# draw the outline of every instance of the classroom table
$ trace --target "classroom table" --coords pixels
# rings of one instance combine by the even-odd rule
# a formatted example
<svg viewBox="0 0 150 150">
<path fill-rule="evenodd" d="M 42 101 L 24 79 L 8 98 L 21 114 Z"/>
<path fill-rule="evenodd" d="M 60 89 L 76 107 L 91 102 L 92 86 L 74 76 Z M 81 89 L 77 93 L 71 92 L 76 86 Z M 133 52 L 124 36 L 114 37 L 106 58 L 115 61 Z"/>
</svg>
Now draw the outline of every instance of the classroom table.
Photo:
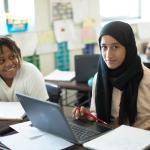
<svg viewBox="0 0 150 150">
<path fill-rule="evenodd" d="M 102 124 L 97 124 L 97 123 L 85 120 L 74 120 L 71 118 L 67 118 L 70 119 L 74 122 L 80 125 L 87 127 L 89 127 L 96 130 L 101 131 L 102 129 L 102 128 L 107 132 L 112 129 L 111 126 Z M 0 120 L 0 136 L 11 135 L 9 134 L 14 134 L 17 132 L 15 131 L 11 128 L 10 129 L 9 125 L 25 121 L 27 121 L 27 119 L 21 121 L 13 120 L 8 121 L 10 120 L 4 121 L 6 120 Z M 76 144 L 74 145 L 64 149 L 65 150 L 90 150 L 86 148 L 81 145 L 78 145 Z"/>
<path fill-rule="evenodd" d="M 59 86 L 64 89 L 77 90 L 84 91 L 82 92 L 87 92 L 91 91 L 91 88 L 87 85 L 89 84 L 83 83 L 77 83 L 75 80 L 71 81 L 65 81 L 51 80 L 44 80 L 47 82 L 53 83 L 58 85 Z"/>
<path fill-rule="evenodd" d="M 28 121 L 27 117 L 23 118 L 25 119 L 19 120 L 12 120 L 14 119 L 10 120 L 0 120 L 0 136 L 2 136 L 10 133 L 15 130 L 13 130 L 13 129 L 9 127 L 9 125 L 13 125 L 14 124 L 23 122 Z"/>
<path fill-rule="evenodd" d="M 45 80 L 46 82 L 53 83 L 59 86 L 60 88 L 65 90 L 65 96 L 64 101 L 65 99 L 65 104 L 66 106 L 69 105 L 68 100 L 68 90 L 73 90 L 83 92 L 85 92 L 89 94 L 90 97 L 91 93 L 91 89 L 92 91 L 91 87 L 89 87 L 87 83 L 77 83 L 75 80 L 71 81 L 65 81 L 51 80 Z"/>
</svg>

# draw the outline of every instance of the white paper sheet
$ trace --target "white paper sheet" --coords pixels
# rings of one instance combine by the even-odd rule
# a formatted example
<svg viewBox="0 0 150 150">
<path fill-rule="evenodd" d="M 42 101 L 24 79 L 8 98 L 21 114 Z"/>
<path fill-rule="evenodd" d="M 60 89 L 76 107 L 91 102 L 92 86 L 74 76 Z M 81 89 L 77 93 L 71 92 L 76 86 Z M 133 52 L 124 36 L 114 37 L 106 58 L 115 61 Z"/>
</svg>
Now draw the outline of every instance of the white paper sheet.
<svg viewBox="0 0 150 150">
<path fill-rule="evenodd" d="M 47 133 L 40 130 L 29 125 L 32 123 L 29 120 L 28 122 L 20 123 L 13 125 L 9 126 L 11 127 L 17 131 L 20 132 L 12 135 L 1 137 L 0 136 L 0 141 L 8 147 L 13 150 L 49 150 L 58 150 L 63 149 L 67 147 L 72 146 L 73 144 L 67 141 L 60 137 L 56 136 L 52 134 Z"/>
<path fill-rule="evenodd" d="M 97 138 L 86 143 L 84 143 L 84 146 L 92 149 L 99 150 L 141 150 L 148 146 L 149 145 L 150 147 L 150 131 L 148 131 L 141 129 L 136 128 L 128 126 L 123 125 Z"/>
<path fill-rule="evenodd" d="M 68 43 L 68 49 L 71 50 L 75 50 L 84 48 L 84 42 L 83 44 L 82 34 L 81 27 L 77 26 L 71 26 L 69 27 L 70 29 L 70 33 Z"/>
<path fill-rule="evenodd" d="M 73 19 L 75 23 L 80 23 L 85 19 L 86 19 L 87 16 L 89 16 L 89 12 L 88 3 L 90 1 L 84 0 L 74 0 L 73 2 L 72 0 L 73 8 Z"/>
<path fill-rule="evenodd" d="M 9 126 L 24 136 L 28 138 L 35 138 L 43 135 L 46 134 L 46 133 L 32 126 L 31 127 L 31 122 L 29 121 L 25 122 L 12 125 Z"/>
<path fill-rule="evenodd" d="M 50 80 L 65 81 L 70 81 L 74 79 L 75 77 L 75 72 L 73 71 L 64 71 L 56 70 L 54 71 L 48 75 L 43 78 L 46 80 Z"/>
<path fill-rule="evenodd" d="M 57 49 L 56 41 L 54 35 L 54 33 L 51 29 L 50 31 L 44 32 L 39 32 L 37 33 L 38 39 L 36 50 L 37 55 L 38 54 L 42 54 L 50 52 L 55 52 Z"/>
<path fill-rule="evenodd" d="M 54 24 L 54 31 L 57 43 L 58 42 L 64 42 L 69 41 L 70 37 L 70 34 L 74 33 L 74 25 L 72 20 L 57 20 L 59 21 L 55 21 Z"/>
<path fill-rule="evenodd" d="M 27 32 L 23 33 L 15 34 L 12 35 L 14 42 L 15 40 L 17 44 L 21 50 L 22 56 L 29 56 L 33 55 L 36 50 L 37 46 L 38 39 L 37 35 L 38 34 L 34 32 L 30 33 L 32 32 L 28 33 L 30 32 L 25 33 Z"/>
<path fill-rule="evenodd" d="M 25 112 L 20 103 L 21 102 L 0 102 L 0 119 L 5 120 L 11 119 L 15 120 L 14 119 L 18 120 L 22 120 L 23 116 L 24 118 Z"/>
<path fill-rule="evenodd" d="M 41 149 L 46 150 L 58 150 L 63 149 L 65 148 L 73 145 L 72 143 L 68 142 L 61 138 L 55 136 L 51 134 L 46 134 L 42 136 L 32 139 L 27 138 L 20 133 L 16 133 L 18 134 L 15 134 L 3 137 L 0 137 L 0 141 L 8 147 L 13 150 L 43 150 Z"/>
</svg>

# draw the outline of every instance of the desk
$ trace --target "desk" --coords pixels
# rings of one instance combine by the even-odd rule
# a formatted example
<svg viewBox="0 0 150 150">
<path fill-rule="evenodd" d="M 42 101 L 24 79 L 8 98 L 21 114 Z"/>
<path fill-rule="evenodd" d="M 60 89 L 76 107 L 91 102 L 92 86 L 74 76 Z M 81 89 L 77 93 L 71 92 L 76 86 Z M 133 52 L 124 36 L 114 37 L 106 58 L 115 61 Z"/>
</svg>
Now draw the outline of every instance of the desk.
<svg viewBox="0 0 150 150">
<path fill-rule="evenodd" d="M 87 92 L 91 91 L 91 88 L 85 83 L 76 83 L 76 81 L 75 80 L 70 82 L 68 81 L 64 81 L 50 80 L 46 80 L 44 81 L 56 84 L 62 88 L 67 89 L 73 90 L 77 90 L 85 92 Z"/>
<path fill-rule="evenodd" d="M 10 125 L 23 122 L 28 120 L 27 119 L 26 117 L 24 120 L 0 120 L 0 136 L 2 136 L 10 133 L 11 132 L 15 131 L 14 130 L 8 126 Z"/>
<path fill-rule="evenodd" d="M 92 128 L 96 130 L 101 131 L 102 129 L 102 128 L 106 131 L 109 131 L 110 129 L 108 125 L 100 125 L 103 127 L 99 127 L 101 126 L 96 123 L 90 121 L 84 120 L 71 120 L 74 122 L 83 126 Z M 87 150 L 89 149 L 85 148 L 81 145 L 74 145 L 65 149 L 66 150 Z M 4 125 L 5 123 L 5 126 L 10 126 L 8 125 L 12 124 L 12 121 L 8 122 L 10 121 L 4 122 L 6 121 L 0 121 L 0 128 L 2 124 Z M 13 129 L 9 128 L 8 127 L 8 132 L 6 134 L 2 134 L 5 135 L 12 134 L 16 133 Z M 68 118 L 71 119 L 73 118 Z"/>
<path fill-rule="evenodd" d="M 83 92 L 87 92 L 90 93 L 91 92 L 91 88 L 87 85 L 89 84 L 83 83 L 77 83 L 75 80 L 71 81 L 64 81 L 50 80 L 44 80 L 47 82 L 53 83 L 58 85 L 59 86 L 61 87 L 59 88 L 65 89 L 65 94 L 66 106 L 68 103 L 67 98 L 68 98 L 67 94 L 67 90 L 74 90 Z"/>
</svg>

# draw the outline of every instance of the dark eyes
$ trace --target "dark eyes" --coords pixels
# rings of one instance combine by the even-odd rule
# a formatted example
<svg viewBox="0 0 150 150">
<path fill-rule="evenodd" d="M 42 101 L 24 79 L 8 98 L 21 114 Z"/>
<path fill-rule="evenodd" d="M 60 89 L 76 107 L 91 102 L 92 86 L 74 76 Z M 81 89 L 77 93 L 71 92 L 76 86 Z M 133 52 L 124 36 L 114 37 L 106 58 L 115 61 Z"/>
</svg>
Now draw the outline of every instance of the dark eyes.
<svg viewBox="0 0 150 150">
<path fill-rule="evenodd" d="M 11 61 L 13 61 L 16 57 L 14 54 L 12 55 L 11 55 L 7 58 Z M 5 63 L 6 59 L 4 58 L 0 58 L 0 64 L 1 64 Z"/>
<path fill-rule="evenodd" d="M 103 46 L 102 44 L 101 49 L 107 49 L 107 46 Z"/>
<path fill-rule="evenodd" d="M 2 64 L 6 61 L 4 59 L 0 59 L 0 64 Z"/>
<path fill-rule="evenodd" d="M 8 58 L 11 60 L 12 60 L 16 58 L 15 55 L 12 55 Z"/>
<path fill-rule="evenodd" d="M 109 47 L 111 50 L 115 50 L 119 48 L 119 46 L 117 45 L 109 45 L 111 46 L 105 45 L 101 45 L 101 49 L 103 50 L 107 50 Z"/>
<path fill-rule="evenodd" d="M 118 49 L 120 47 L 118 45 L 114 45 L 113 47 L 112 45 L 112 49 Z"/>
</svg>

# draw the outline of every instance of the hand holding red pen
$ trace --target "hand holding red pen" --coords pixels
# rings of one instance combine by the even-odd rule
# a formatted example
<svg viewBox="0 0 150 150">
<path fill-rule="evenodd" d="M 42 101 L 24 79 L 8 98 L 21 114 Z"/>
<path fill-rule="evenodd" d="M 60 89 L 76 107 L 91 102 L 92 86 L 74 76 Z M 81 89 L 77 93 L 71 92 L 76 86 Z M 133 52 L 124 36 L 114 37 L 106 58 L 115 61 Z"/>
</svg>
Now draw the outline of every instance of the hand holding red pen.
<svg viewBox="0 0 150 150">
<path fill-rule="evenodd" d="M 76 119 L 77 119 L 85 117 L 86 119 L 85 112 L 88 112 L 89 110 L 82 106 L 80 107 L 78 106 L 74 108 L 72 112 L 72 117 Z M 88 118 L 87 117 L 87 119 L 88 119 Z"/>
<path fill-rule="evenodd" d="M 98 118 L 87 109 L 85 107 L 81 106 L 82 107 L 75 107 L 72 112 L 72 114 L 73 118 L 78 119 L 81 117 L 85 117 L 87 119 L 91 121 L 94 121 L 99 123 L 108 124 L 106 122 L 99 118 Z"/>
</svg>

